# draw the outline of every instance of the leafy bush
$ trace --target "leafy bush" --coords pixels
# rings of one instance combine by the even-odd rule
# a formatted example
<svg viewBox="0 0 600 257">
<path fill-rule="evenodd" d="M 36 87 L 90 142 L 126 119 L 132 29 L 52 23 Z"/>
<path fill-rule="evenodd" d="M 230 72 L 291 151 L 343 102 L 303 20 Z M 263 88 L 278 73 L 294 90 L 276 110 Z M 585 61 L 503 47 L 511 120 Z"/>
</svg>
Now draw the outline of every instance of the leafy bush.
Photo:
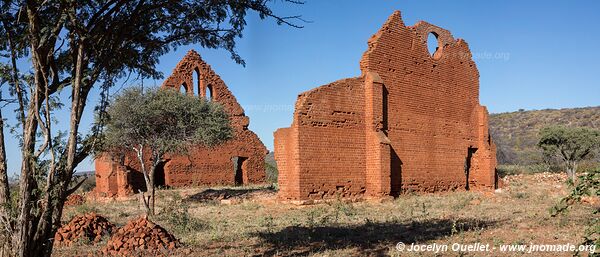
<svg viewBox="0 0 600 257">
<path fill-rule="evenodd" d="M 207 226 L 203 221 L 190 215 L 189 210 L 190 207 L 188 203 L 182 200 L 178 194 L 172 194 L 171 199 L 166 202 L 165 206 L 160 213 L 156 218 L 160 221 L 164 221 L 166 224 L 164 225 L 177 235 L 182 236 L 189 234 L 196 231 L 205 229 Z"/>
<path fill-rule="evenodd" d="M 600 197 L 600 168 L 589 171 L 586 175 L 584 175 L 579 177 L 579 181 L 570 194 L 564 198 L 555 206 L 550 211 L 552 216 L 555 217 L 564 213 L 576 203 L 581 202 L 584 197 Z M 600 214 L 600 210 L 596 209 L 591 213 L 595 216 L 590 224 L 593 224 L 587 228 L 585 233 L 583 245 L 589 245 L 594 244 L 596 248 L 600 248 L 600 220 L 596 214 Z"/>
<path fill-rule="evenodd" d="M 274 184 L 278 182 L 278 170 L 276 166 L 268 162 L 265 162 L 266 174 L 266 181 L 269 183 Z"/>
</svg>

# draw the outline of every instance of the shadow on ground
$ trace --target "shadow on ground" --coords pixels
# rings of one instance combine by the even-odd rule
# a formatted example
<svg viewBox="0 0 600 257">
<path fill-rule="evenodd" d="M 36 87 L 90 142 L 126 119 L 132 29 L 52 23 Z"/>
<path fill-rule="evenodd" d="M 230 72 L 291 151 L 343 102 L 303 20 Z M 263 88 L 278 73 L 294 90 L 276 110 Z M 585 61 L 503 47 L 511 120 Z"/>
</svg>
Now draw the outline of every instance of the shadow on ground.
<svg viewBox="0 0 600 257">
<path fill-rule="evenodd" d="M 265 188 L 255 188 L 251 189 L 243 188 L 236 189 L 238 188 L 211 189 L 207 189 L 201 192 L 189 196 L 185 201 L 202 202 L 211 202 L 234 198 L 239 199 L 248 199 L 259 194 L 275 194 L 276 190 L 270 187 Z"/>
<path fill-rule="evenodd" d="M 406 244 L 417 243 L 424 243 L 431 240 L 439 239 L 466 231 L 473 231 L 482 230 L 496 226 L 498 222 L 473 219 L 432 219 L 434 220 L 416 221 L 404 223 L 387 222 L 383 223 L 374 223 L 370 222 L 357 226 L 323 226 L 315 227 L 293 226 L 287 227 L 280 231 L 271 233 L 260 232 L 256 235 L 264 240 L 268 249 L 261 255 L 272 256 L 302 256 L 329 250 L 351 248 L 357 248 L 361 256 L 382 256 L 390 251 L 394 251 L 397 243 L 402 242 Z"/>
</svg>

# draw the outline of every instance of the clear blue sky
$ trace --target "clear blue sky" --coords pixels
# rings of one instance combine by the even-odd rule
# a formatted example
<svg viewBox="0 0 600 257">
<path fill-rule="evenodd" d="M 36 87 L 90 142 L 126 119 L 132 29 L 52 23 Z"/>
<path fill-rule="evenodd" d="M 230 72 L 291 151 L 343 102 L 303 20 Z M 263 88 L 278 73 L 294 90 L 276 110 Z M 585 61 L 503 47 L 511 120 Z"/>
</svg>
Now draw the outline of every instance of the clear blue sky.
<svg viewBox="0 0 600 257">
<path fill-rule="evenodd" d="M 308 0 L 304 5 L 283 4 L 280 0 L 274 3 L 275 12 L 283 16 L 301 14 L 304 19 L 312 21 L 302 29 L 278 26 L 272 21 L 262 21 L 254 15 L 250 16 L 243 38 L 238 41 L 238 51 L 247 63 L 246 68 L 234 63 L 226 51 L 202 49 L 198 46 L 182 47 L 164 56 L 158 68 L 167 76 L 189 49 L 197 50 L 227 84 L 250 118 L 250 129 L 257 133 L 267 147 L 273 149 L 273 130 L 291 125 L 294 101 L 299 93 L 336 80 L 360 75 L 359 61 L 367 46 L 367 40 L 375 33 L 394 10 L 400 10 L 406 25 L 412 25 L 421 19 L 451 31 L 455 38 L 463 38 L 468 42 L 480 72 L 480 102 L 493 113 L 534 109 L 600 106 L 600 85 L 598 81 L 600 53 L 595 47 L 600 40 L 600 32 L 596 27 L 600 22 L 600 1 L 410 1 Z M 11 138 L 8 143 L 9 169 L 15 172 L 19 167 L 19 151 L 15 141 Z M 93 170 L 93 162 L 85 161 L 77 170 Z M 91 115 L 84 118 L 83 130 L 88 129 Z M 145 81 L 145 85 L 160 85 L 162 81 Z M 63 115 L 58 118 L 66 123 L 69 116 Z"/>
</svg>

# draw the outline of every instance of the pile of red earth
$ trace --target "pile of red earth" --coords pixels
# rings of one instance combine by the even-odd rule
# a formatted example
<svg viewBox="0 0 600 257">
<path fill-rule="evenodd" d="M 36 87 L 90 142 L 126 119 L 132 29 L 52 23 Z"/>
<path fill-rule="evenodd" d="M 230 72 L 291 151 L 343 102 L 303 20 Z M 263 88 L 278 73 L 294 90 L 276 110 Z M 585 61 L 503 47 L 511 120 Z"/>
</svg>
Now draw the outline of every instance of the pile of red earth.
<svg viewBox="0 0 600 257">
<path fill-rule="evenodd" d="M 65 202 L 65 206 L 75 206 L 82 205 L 85 201 L 84 197 L 82 195 L 76 194 L 72 194 L 68 196 Z"/>
<path fill-rule="evenodd" d="M 109 235 L 115 227 L 115 225 L 111 223 L 105 218 L 93 212 L 73 217 L 69 223 L 59 228 L 54 237 L 55 245 L 64 246 L 70 246 L 75 242 L 82 240 L 89 242 L 97 243 L 101 241 L 104 235 Z"/>
<path fill-rule="evenodd" d="M 155 224 L 144 217 L 142 217 L 129 222 L 123 227 L 119 228 L 116 233 L 113 234 L 106 246 L 102 251 L 103 254 L 115 256 L 116 255 L 130 256 L 136 253 L 146 252 L 155 255 L 162 254 L 166 254 L 170 251 L 180 246 L 180 242 L 175 237 L 160 226 Z"/>
</svg>

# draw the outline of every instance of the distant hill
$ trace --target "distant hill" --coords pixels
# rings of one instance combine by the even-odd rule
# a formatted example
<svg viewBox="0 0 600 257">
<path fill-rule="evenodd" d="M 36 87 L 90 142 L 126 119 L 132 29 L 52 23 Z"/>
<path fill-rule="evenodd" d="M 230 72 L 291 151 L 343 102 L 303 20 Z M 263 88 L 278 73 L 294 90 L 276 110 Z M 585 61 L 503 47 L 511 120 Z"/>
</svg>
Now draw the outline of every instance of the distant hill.
<svg viewBox="0 0 600 257">
<path fill-rule="evenodd" d="M 82 175 L 89 176 L 94 176 L 95 172 L 96 171 L 92 170 L 90 171 L 77 171 L 76 170 L 75 175 L 80 176 L 84 176 Z"/>
<path fill-rule="evenodd" d="M 265 157 L 265 162 L 273 166 L 276 166 L 276 164 L 274 156 L 274 152 L 272 151 L 270 151 Z"/>
<path fill-rule="evenodd" d="M 489 122 L 492 136 L 497 146 L 497 155 L 499 164 L 520 164 L 525 165 L 539 163 L 543 159 L 540 151 L 536 146 L 538 139 L 538 134 L 541 128 L 551 125 L 560 125 L 582 127 L 589 127 L 600 129 L 600 106 L 596 107 L 592 107 L 565 109 L 551 109 L 491 114 Z"/>
<path fill-rule="evenodd" d="M 276 162 L 274 157 L 274 153 L 275 152 L 271 151 L 265 156 L 265 158 L 266 178 L 268 183 L 277 183 L 278 171 Z"/>
</svg>

